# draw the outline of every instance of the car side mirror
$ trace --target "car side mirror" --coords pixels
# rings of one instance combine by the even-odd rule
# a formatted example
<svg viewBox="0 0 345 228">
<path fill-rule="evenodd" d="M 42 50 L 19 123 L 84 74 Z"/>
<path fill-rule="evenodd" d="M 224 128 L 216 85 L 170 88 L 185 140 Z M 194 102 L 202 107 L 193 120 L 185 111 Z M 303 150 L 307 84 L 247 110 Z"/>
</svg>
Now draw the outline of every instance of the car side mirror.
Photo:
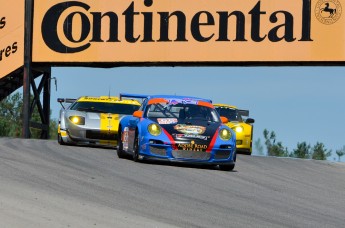
<svg viewBox="0 0 345 228">
<path fill-rule="evenodd" d="M 227 118 L 223 116 L 220 117 L 222 122 L 223 123 L 225 124 L 229 122 L 228 118 Z"/>
<path fill-rule="evenodd" d="M 254 123 L 255 121 L 255 120 L 251 118 L 247 118 L 245 122 L 245 123 L 250 124 Z"/>
<path fill-rule="evenodd" d="M 134 117 L 141 118 L 143 117 L 143 111 L 135 111 L 133 114 Z"/>
</svg>

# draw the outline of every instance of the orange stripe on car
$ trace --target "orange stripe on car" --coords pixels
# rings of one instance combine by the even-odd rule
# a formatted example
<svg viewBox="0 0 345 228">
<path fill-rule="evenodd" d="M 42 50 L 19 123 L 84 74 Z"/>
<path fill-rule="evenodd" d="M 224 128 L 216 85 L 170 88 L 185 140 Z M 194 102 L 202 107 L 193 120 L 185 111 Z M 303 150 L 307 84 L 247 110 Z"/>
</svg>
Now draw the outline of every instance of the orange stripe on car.
<svg viewBox="0 0 345 228">
<path fill-rule="evenodd" d="M 166 99 L 162 98 L 154 98 L 148 101 L 149 106 L 150 104 L 163 103 L 167 103 L 168 101 Z"/>
<path fill-rule="evenodd" d="M 208 107 L 214 109 L 214 107 L 211 103 L 203 101 L 198 101 L 198 105 Z"/>
</svg>

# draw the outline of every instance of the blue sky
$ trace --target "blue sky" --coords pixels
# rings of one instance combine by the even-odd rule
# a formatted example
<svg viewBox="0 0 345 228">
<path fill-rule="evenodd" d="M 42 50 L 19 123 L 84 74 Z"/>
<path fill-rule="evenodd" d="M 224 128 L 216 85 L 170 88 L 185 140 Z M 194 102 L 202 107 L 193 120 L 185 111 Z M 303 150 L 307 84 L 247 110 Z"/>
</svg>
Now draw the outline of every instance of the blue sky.
<svg viewBox="0 0 345 228">
<path fill-rule="evenodd" d="M 117 96 L 120 92 L 150 94 L 172 94 L 203 97 L 212 99 L 214 103 L 224 103 L 234 105 L 240 108 L 250 110 L 250 116 L 255 119 L 254 130 L 254 141 L 260 138 L 263 144 L 263 130 L 275 131 L 277 138 L 290 152 L 296 148 L 297 143 L 305 141 L 313 146 L 317 142 L 323 142 L 327 149 L 331 149 L 334 155 L 328 159 L 334 160 L 336 150 L 342 148 L 345 144 L 345 67 L 339 67 L 133 67 L 99 68 L 61 67 L 53 67 L 51 76 L 57 78 L 57 92 L 53 80 L 52 85 L 51 101 L 52 117 L 58 119 L 58 113 L 61 106 L 56 101 L 58 97 L 67 98 L 76 98 L 84 95 L 95 96 L 108 95 Z M 345 161 L 344 155 L 341 161 Z"/>
</svg>

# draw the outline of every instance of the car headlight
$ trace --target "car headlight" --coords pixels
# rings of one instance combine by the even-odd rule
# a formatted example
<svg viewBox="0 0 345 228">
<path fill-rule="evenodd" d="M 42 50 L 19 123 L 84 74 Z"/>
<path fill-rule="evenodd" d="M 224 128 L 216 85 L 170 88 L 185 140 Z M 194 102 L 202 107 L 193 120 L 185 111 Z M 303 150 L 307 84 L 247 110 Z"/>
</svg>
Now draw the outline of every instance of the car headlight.
<svg viewBox="0 0 345 228">
<path fill-rule="evenodd" d="M 232 132 L 231 134 L 230 130 L 224 128 L 220 130 L 219 135 L 222 140 L 226 141 L 230 140 L 231 136 L 232 138 Z"/>
<path fill-rule="evenodd" d="M 154 123 L 153 123 L 148 126 L 148 130 L 151 135 L 156 136 L 160 135 L 162 130 L 160 126 L 158 124 Z"/>
<path fill-rule="evenodd" d="M 238 133 L 242 133 L 244 130 L 245 129 L 241 126 L 236 126 L 232 128 L 234 131 Z"/>
<path fill-rule="evenodd" d="M 85 125 L 85 118 L 81 116 L 71 116 L 68 118 L 72 121 L 71 122 L 77 125 Z"/>
</svg>

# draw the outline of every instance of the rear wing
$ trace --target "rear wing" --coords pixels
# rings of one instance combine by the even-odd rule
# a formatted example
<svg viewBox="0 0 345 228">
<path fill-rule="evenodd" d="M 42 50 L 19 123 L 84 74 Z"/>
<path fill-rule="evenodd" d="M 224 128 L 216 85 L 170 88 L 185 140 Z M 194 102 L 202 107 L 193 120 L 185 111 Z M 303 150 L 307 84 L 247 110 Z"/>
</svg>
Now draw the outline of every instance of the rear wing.
<svg viewBox="0 0 345 228">
<path fill-rule="evenodd" d="M 243 119 L 245 123 L 250 124 L 252 124 L 256 121 L 252 118 L 249 118 L 249 110 L 238 110 L 239 113 Z"/>
<path fill-rule="evenodd" d="M 59 98 L 58 97 L 57 102 L 59 102 L 63 109 L 67 109 L 65 108 L 67 107 L 72 103 L 73 103 L 78 99 L 70 98 Z M 68 103 L 69 105 L 65 107 L 63 104 L 64 103 Z"/>
<path fill-rule="evenodd" d="M 143 103 L 143 101 L 150 95 L 137 94 L 121 93 L 119 95 L 120 100 L 123 100 L 125 98 L 131 98 L 136 100 L 141 103 Z"/>
<path fill-rule="evenodd" d="M 241 116 L 244 116 L 249 117 L 249 110 L 241 110 L 239 109 L 238 111 Z"/>
<path fill-rule="evenodd" d="M 131 98 L 144 99 L 148 97 L 150 95 L 136 94 L 120 93 L 120 99 L 121 101 L 124 97 L 127 98 Z"/>
</svg>

